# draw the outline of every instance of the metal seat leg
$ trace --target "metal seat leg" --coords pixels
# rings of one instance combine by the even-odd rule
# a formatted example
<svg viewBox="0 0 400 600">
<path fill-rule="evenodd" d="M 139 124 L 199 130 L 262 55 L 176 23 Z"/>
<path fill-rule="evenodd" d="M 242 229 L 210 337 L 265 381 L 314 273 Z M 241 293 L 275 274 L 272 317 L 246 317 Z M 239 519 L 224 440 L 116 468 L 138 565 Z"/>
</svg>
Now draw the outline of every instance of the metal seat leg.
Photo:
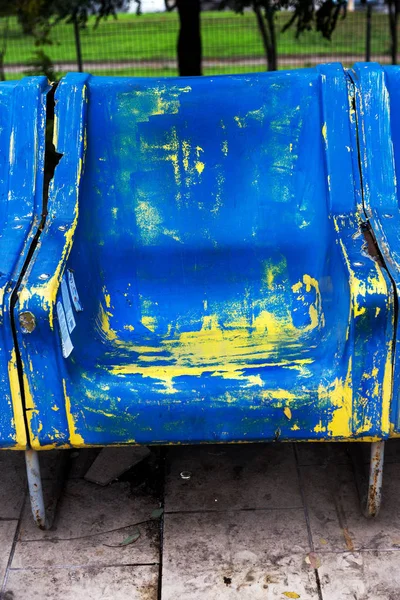
<svg viewBox="0 0 400 600">
<path fill-rule="evenodd" d="M 353 443 L 349 444 L 351 458 L 353 463 L 355 478 L 359 494 L 362 512 L 366 518 L 371 518 L 376 517 L 380 511 L 384 456 L 384 441 L 372 442 L 370 448 L 370 457 L 369 470 L 367 471 L 362 450 L 362 443 Z"/>
<path fill-rule="evenodd" d="M 25 451 L 25 455 L 27 475 L 28 485 L 32 512 L 34 520 L 38 527 L 42 529 L 48 529 L 50 526 L 46 518 L 46 514 L 43 491 L 40 469 L 40 467 L 38 452 L 30 449 Z"/>
<path fill-rule="evenodd" d="M 34 450 L 30 449 L 25 451 L 25 455 L 28 485 L 32 512 L 35 523 L 41 529 L 50 529 L 53 524 L 57 503 L 61 493 L 65 479 L 65 473 L 68 463 L 69 452 L 65 451 L 60 451 L 58 457 L 58 462 L 56 469 L 55 478 L 49 481 L 48 497 L 46 503 L 41 476 L 39 458 L 39 453 Z"/>
<path fill-rule="evenodd" d="M 367 491 L 365 496 L 363 510 L 364 515 L 369 518 L 378 516 L 381 504 L 381 495 L 383 474 L 384 456 L 384 451 L 385 441 L 371 442 L 369 475 Z"/>
</svg>

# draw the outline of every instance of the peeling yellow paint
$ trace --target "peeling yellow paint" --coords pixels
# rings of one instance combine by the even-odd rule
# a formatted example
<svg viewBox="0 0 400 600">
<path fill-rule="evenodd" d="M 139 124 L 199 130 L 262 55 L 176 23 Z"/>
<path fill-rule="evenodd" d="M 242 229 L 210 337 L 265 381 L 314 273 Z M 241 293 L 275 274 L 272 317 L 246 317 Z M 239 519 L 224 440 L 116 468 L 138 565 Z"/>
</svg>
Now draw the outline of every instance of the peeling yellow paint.
<svg viewBox="0 0 400 600">
<path fill-rule="evenodd" d="M 195 168 L 199 175 L 204 171 L 205 166 L 204 162 L 198 161 L 195 164 Z"/>
<path fill-rule="evenodd" d="M 382 416 L 381 427 L 383 435 L 389 433 L 390 423 L 390 407 L 392 394 L 393 376 L 393 366 L 392 362 L 393 356 L 393 351 L 392 342 L 391 340 L 387 342 L 387 353 L 384 370 L 384 375 L 382 387 Z M 394 319 L 394 314 L 392 318 Z"/>
<path fill-rule="evenodd" d="M 322 127 L 322 135 L 324 139 L 325 143 L 327 143 L 327 125 L 325 122 Z"/>
<path fill-rule="evenodd" d="M 277 276 L 286 274 L 287 268 L 287 262 L 284 257 L 279 261 L 265 260 L 263 264 L 263 271 L 264 271 L 262 279 L 268 290 L 273 290 L 275 280 Z"/>
<path fill-rule="evenodd" d="M 8 371 L 9 381 L 13 411 L 13 416 L 16 433 L 15 438 L 15 449 L 25 449 L 27 445 L 27 441 L 24 418 L 21 394 L 17 367 L 16 362 L 16 355 L 15 348 L 12 348 L 11 357 L 8 363 Z"/>
<path fill-rule="evenodd" d="M 276 388 L 277 389 L 263 390 L 261 393 L 261 397 L 269 400 L 276 399 L 280 400 L 291 401 L 296 399 L 296 395 L 289 391 L 284 389 Z"/>
<path fill-rule="evenodd" d="M 65 379 L 62 380 L 64 394 L 65 406 L 67 420 L 69 432 L 69 436 L 70 442 L 72 446 L 77 447 L 84 446 L 85 444 L 84 440 L 82 436 L 76 432 L 76 427 L 74 419 L 71 412 L 71 402 L 70 398 L 67 393 Z"/>
<path fill-rule="evenodd" d="M 244 128 L 246 126 L 245 119 L 238 116 L 235 116 L 234 119 L 239 128 Z"/>
<path fill-rule="evenodd" d="M 206 371 L 211 371 L 213 376 L 242 380 L 244 385 L 259 385 L 263 382 L 257 377 L 257 369 L 261 370 L 267 366 L 279 364 L 299 368 L 314 361 L 310 358 L 301 358 L 276 360 L 276 349 L 286 342 L 295 347 L 303 334 L 313 328 L 312 324 L 296 330 L 290 318 L 290 313 L 285 317 L 280 318 L 265 310 L 248 322 L 242 320 L 239 328 L 237 320 L 234 328 L 228 321 L 221 327 L 217 313 L 204 316 L 200 330 L 183 332 L 177 338 L 171 339 L 163 337 L 158 345 L 139 348 L 134 343 L 122 342 L 110 327 L 107 317 L 104 313 L 104 309 L 100 308 L 99 319 L 104 336 L 116 345 L 122 345 L 141 354 L 134 363 L 122 365 L 117 364 L 112 367 L 111 372 L 118 375 L 137 374 L 162 381 L 166 389 L 170 391 L 174 378 L 187 375 L 199 376 Z M 253 374 L 248 374 L 249 362 L 256 354 L 261 363 L 253 368 Z M 270 393 L 273 398 L 279 398 L 279 391 L 262 390 L 262 394 L 266 397 Z M 157 365 L 156 351 L 162 353 L 162 365 Z M 290 398 L 290 392 L 282 391 L 282 398 Z"/>
<path fill-rule="evenodd" d="M 320 421 L 314 428 L 314 432 L 317 433 L 321 433 L 326 432 L 326 426 L 323 425 L 321 419 Z"/>
<path fill-rule="evenodd" d="M 153 316 L 142 316 L 141 322 L 146 328 L 153 332 L 156 330 L 157 325 L 157 321 L 155 317 Z"/>
<path fill-rule="evenodd" d="M 334 408 L 331 420 L 327 426 L 328 432 L 334 437 L 350 437 L 352 433 L 351 423 L 352 425 L 352 357 L 350 357 L 348 363 L 346 376 L 344 381 L 337 377 L 331 385 L 325 386 L 321 383 L 318 388 L 318 397 L 322 405 L 328 401 Z M 313 431 L 317 431 L 316 427 Z"/>
<path fill-rule="evenodd" d="M 36 295 L 40 298 L 43 309 L 48 312 L 50 329 L 54 329 L 53 317 L 55 304 L 64 266 L 72 247 L 74 234 L 77 226 L 79 209 L 78 206 L 78 192 L 77 190 L 75 207 L 74 208 L 74 218 L 69 228 L 65 231 L 64 235 L 65 241 L 61 257 L 52 277 L 41 285 L 33 286 L 29 290 L 24 286 L 19 293 L 19 303 L 21 309 L 27 308 L 29 301 L 32 296 Z M 79 181 L 78 179 L 77 186 L 78 190 Z"/>
<path fill-rule="evenodd" d="M 370 418 L 364 416 L 362 424 L 357 428 L 356 432 L 355 432 L 357 436 L 361 435 L 361 434 L 369 432 L 373 426 L 373 424 Z"/>
<path fill-rule="evenodd" d="M 283 410 L 284 413 L 286 417 L 290 420 L 292 417 L 292 412 L 290 408 L 289 407 L 285 407 Z"/>
<path fill-rule="evenodd" d="M 103 285 L 103 290 L 105 303 L 107 308 L 110 308 L 111 306 L 111 299 L 110 295 L 107 291 L 106 287 L 104 286 Z"/>
</svg>

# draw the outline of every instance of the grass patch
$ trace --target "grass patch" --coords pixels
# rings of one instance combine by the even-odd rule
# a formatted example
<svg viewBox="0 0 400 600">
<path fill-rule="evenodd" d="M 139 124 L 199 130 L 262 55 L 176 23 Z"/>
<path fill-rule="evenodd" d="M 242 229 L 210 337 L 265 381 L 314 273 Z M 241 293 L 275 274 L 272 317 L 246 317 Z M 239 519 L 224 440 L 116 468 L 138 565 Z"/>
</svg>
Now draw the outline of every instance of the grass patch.
<svg viewBox="0 0 400 600">
<path fill-rule="evenodd" d="M 94 20 L 90 19 L 87 27 L 81 34 L 83 61 L 114 62 L 132 60 L 158 61 L 175 59 L 178 28 L 178 21 L 176 13 L 159 13 L 157 14 L 145 14 L 139 17 L 133 14 L 120 14 L 117 19 L 109 18 L 94 29 Z M 264 57 L 264 52 L 254 16 L 251 11 L 239 16 L 230 12 L 204 12 L 202 18 L 203 58 L 232 59 L 243 57 Z M 278 51 L 280 55 L 310 55 L 320 54 L 328 58 L 348 54 L 356 54 L 363 56 L 365 48 L 365 14 L 361 12 L 347 14 L 346 19 L 339 21 L 331 42 L 324 40 L 317 32 L 306 32 L 297 41 L 292 30 L 283 34 L 279 31 L 288 18 L 289 14 L 281 13 L 276 16 L 278 35 Z M 34 51 L 33 41 L 31 37 L 23 35 L 16 20 L 11 18 L 5 64 L 26 64 L 31 58 Z M 54 45 L 44 48 L 54 62 L 75 62 L 76 57 L 72 25 L 58 24 L 53 31 Z M 389 46 L 388 16 L 383 14 L 374 14 L 372 24 L 372 54 L 379 55 L 387 53 Z"/>
</svg>

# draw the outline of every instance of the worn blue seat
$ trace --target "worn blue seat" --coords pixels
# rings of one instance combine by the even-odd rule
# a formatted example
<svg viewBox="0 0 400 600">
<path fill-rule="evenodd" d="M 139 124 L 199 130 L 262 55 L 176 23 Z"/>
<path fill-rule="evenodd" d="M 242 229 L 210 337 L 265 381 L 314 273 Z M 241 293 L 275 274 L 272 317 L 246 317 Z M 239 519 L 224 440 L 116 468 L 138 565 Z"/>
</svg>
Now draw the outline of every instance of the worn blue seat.
<svg viewBox="0 0 400 600">
<path fill-rule="evenodd" d="M 30 245 L 41 221 L 44 154 L 45 108 L 46 94 L 49 88 L 46 77 L 25 78 L 20 82 L 1 82 L 0 87 L 0 448 L 22 449 L 26 447 L 27 437 L 24 418 L 23 399 L 19 384 L 19 377 L 22 373 L 17 368 L 18 358 L 13 336 L 11 307 L 13 303 L 13 294 L 23 269 Z"/>
<path fill-rule="evenodd" d="M 16 312 L 31 311 L 38 325 L 31 334 L 19 333 L 32 447 L 37 448 L 136 443 L 174 443 L 308 439 L 376 439 L 388 436 L 393 324 L 393 289 L 385 270 L 367 255 L 361 225 L 363 214 L 350 81 L 339 64 L 316 69 L 255 75 L 155 80 L 67 75 L 56 92 L 55 146 L 62 156 L 50 189 L 49 217 L 22 287 Z"/>
<path fill-rule="evenodd" d="M 400 98 L 400 67 L 382 67 L 377 64 L 360 64 L 355 65 L 352 75 L 357 92 L 358 110 L 363 119 L 363 125 L 360 129 L 360 143 L 362 176 L 365 182 L 364 201 L 366 214 L 375 236 L 384 262 L 396 289 L 397 301 L 400 293 L 400 220 L 398 183 L 400 175 L 400 118 L 398 109 Z M 399 319 L 396 317 L 396 332 L 393 340 L 394 358 L 394 372 L 391 411 L 391 437 L 397 437 L 400 431 L 400 346 L 399 342 L 400 328 Z"/>
</svg>

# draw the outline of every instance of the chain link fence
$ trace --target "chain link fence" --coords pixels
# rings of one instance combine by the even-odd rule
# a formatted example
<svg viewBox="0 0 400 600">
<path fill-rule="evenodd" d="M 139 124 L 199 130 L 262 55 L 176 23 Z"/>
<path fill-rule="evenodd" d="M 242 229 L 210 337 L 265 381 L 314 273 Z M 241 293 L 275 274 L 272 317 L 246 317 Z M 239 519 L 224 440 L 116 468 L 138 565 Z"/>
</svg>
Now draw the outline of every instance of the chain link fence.
<svg viewBox="0 0 400 600">
<path fill-rule="evenodd" d="M 83 71 L 95 74 L 131 76 L 160 76 L 177 75 L 176 56 L 176 45 L 179 26 L 178 15 L 174 12 L 137 15 L 122 13 L 115 19 L 110 18 L 96 26 L 94 19 L 89 20 L 87 27 L 79 32 Z M 251 11 L 241 15 L 226 11 L 222 12 L 215 11 L 202 13 L 203 74 L 219 74 L 261 71 L 266 70 L 266 59 L 255 16 Z M 360 9 L 339 20 L 331 41 L 326 40 L 317 32 L 306 32 L 297 40 L 293 30 L 281 32 L 282 26 L 291 17 L 289 13 L 277 13 L 276 18 L 276 27 L 278 35 L 278 62 L 280 70 L 312 66 L 324 62 L 339 61 L 348 66 L 359 60 L 365 60 L 366 42 L 366 12 Z M 0 23 L 0 36 L 3 30 L 4 70 L 6 79 L 14 79 L 24 76 L 28 71 L 35 49 L 32 36 L 24 34 L 16 19 L 10 18 L 7 23 Z M 78 69 L 76 41 L 73 24 L 60 23 L 54 27 L 52 34 L 53 44 L 43 49 L 50 58 L 58 75 Z M 375 11 L 372 16 L 371 39 L 371 59 L 386 64 L 390 62 L 390 39 L 388 14 Z"/>
</svg>

